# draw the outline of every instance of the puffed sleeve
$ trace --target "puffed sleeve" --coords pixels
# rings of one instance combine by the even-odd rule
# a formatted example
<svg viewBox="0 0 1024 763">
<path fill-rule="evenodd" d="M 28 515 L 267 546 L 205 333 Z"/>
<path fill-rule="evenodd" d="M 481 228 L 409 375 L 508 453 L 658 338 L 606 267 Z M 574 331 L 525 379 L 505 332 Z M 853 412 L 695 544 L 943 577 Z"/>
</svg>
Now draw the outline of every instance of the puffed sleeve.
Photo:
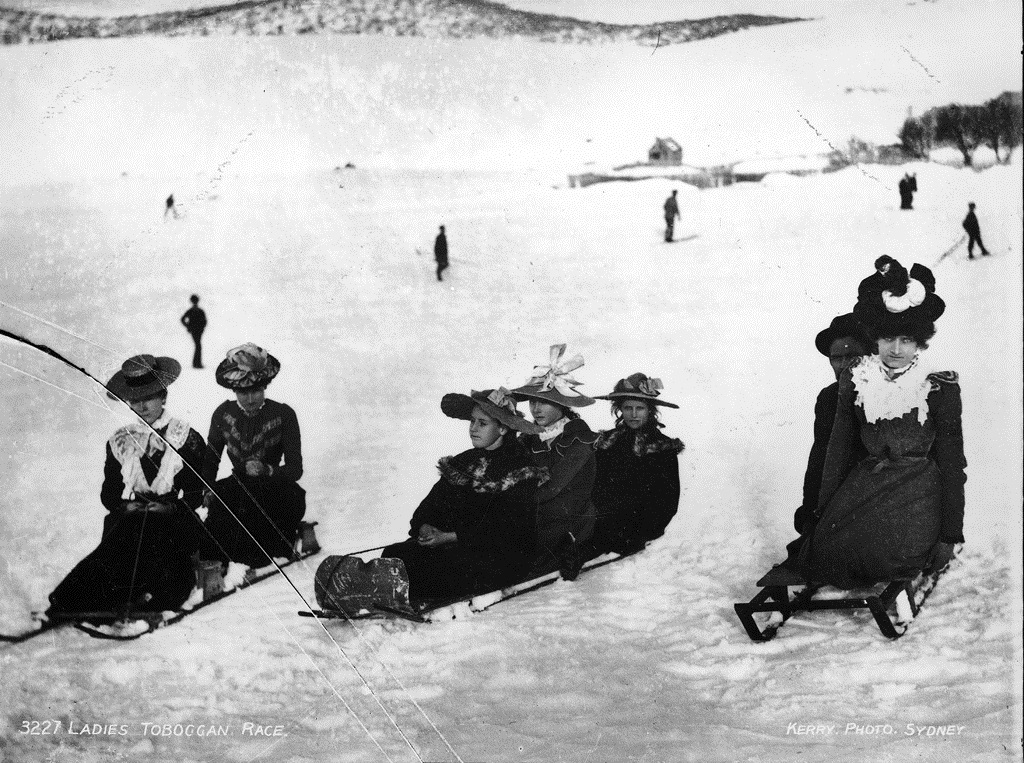
<svg viewBox="0 0 1024 763">
<path fill-rule="evenodd" d="M 930 453 L 939 469 L 942 486 L 942 517 L 940 540 L 946 543 L 964 543 L 963 522 L 965 501 L 964 486 L 966 479 L 965 469 L 967 465 L 964 453 L 962 426 L 962 404 L 959 384 L 943 382 L 929 396 L 929 408 L 936 434 Z"/>
</svg>

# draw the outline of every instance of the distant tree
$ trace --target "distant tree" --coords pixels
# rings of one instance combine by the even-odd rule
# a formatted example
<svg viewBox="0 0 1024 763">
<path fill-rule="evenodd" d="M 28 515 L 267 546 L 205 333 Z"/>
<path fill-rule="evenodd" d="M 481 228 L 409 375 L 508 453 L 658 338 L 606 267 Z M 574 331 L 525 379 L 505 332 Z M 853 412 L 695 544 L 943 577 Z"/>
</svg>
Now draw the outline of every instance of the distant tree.
<svg viewBox="0 0 1024 763">
<path fill-rule="evenodd" d="M 991 147 L 998 162 L 1000 145 L 1006 147 L 1006 156 L 1004 160 L 1008 162 L 1012 150 L 1021 144 L 1024 127 L 1024 117 L 1022 113 L 1021 92 L 1004 92 L 999 96 L 986 102 L 982 107 L 982 120 L 981 133 L 984 143 Z"/>
<path fill-rule="evenodd" d="M 874 162 L 878 156 L 874 145 L 856 136 L 851 136 L 848 142 L 847 155 L 849 163 L 853 164 Z"/>
<path fill-rule="evenodd" d="M 908 117 L 904 122 L 898 134 L 903 150 L 909 155 L 920 158 L 927 158 L 932 142 L 932 134 L 922 119 L 914 117 Z"/>
<path fill-rule="evenodd" d="M 982 143 L 983 124 L 985 120 L 984 107 L 958 104 L 951 104 L 936 109 L 935 118 L 935 140 L 943 142 L 947 142 L 955 146 L 962 154 L 965 166 L 973 166 L 973 151 Z"/>
</svg>

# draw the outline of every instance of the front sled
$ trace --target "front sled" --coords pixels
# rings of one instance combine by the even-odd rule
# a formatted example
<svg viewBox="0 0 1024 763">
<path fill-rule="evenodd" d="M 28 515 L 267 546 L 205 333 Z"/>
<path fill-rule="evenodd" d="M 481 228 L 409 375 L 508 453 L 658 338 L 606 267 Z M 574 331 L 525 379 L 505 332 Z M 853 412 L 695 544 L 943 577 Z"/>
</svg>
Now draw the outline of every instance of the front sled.
<svg viewBox="0 0 1024 763">
<path fill-rule="evenodd" d="M 358 616 L 362 613 L 377 611 L 414 614 L 409 598 L 409 580 L 403 561 L 395 558 L 376 558 L 366 562 L 355 556 L 330 556 L 321 563 L 316 573 L 314 585 L 317 602 L 326 611 L 337 612 L 349 617 Z"/>
<path fill-rule="evenodd" d="M 841 591 L 838 597 L 820 595 L 826 586 L 819 582 L 805 580 L 800 574 L 781 566 L 776 566 L 756 583 L 762 590 L 749 602 L 735 604 L 734 608 L 747 634 L 753 641 L 768 641 L 775 637 L 780 627 L 796 613 L 806 611 L 868 609 L 881 633 L 889 639 L 898 639 L 904 634 L 947 567 L 935 572 L 922 572 L 912 577 L 903 577 L 877 584 L 873 588 L 854 591 Z M 753 616 L 759 613 L 769 613 L 770 617 L 762 628 Z"/>
</svg>

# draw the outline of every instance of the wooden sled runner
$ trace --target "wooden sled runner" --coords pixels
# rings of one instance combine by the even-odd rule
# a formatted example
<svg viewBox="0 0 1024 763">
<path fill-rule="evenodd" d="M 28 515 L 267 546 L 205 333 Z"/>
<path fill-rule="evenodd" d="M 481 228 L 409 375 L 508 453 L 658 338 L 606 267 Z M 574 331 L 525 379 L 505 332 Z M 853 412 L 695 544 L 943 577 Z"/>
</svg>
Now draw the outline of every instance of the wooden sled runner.
<svg viewBox="0 0 1024 763">
<path fill-rule="evenodd" d="M 122 611 L 60 612 L 47 617 L 42 613 L 33 613 L 40 623 L 38 628 L 20 634 L 0 635 L 0 643 L 22 643 L 54 629 L 69 625 L 95 638 L 124 641 L 137 639 L 158 629 L 179 622 L 188 616 L 237 592 L 275 576 L 288 567 L 315 555 L 321 551 L 315 532 L 316 522 L 301 522 L 291 558 L 283 563 L 256 569 L 250 569 L 242 581 L 232 588 L 225 590 L 220 562 L 196 566 L 196 587 L 203 592 L 201 600 L 189 608 L 166 612 L 144 611 Z M 91 621 L 106 621 L 128 626 L 121 633 L 90 625 Z"/>
<path fill-rule="evenodd" d="M 471 613 L 480 612 L 498 603 L 555 583 L 561 576 L 557 570 L 498 590 L 450 599 L 436 599 L 417 601 L 408 599 L 408 583 L 404 576 L 404 566 L 399 559 L 374 559 L 365 563 L 355 557 L 331 557 L 325 559 L 317 573 L 317 601 L 323 609 L 297 612 L 300 616 L 320 619 L 355 620 L 387 618 L 397 618 L 423 623 L 456 619 Z M 632 554 L 607 553 L 590 560 L 583 565 L 581 574 L 604 566 Z M 350 595 L 337 595 L 337 582 L 330 583 L 332 572 L 335 581 L 350 582 Z M 401 583 L 394 589 L 388 589 L 396 575 L 401 577 Z M 334 591 L 333 595 L 327 589 L 329 585 Z M 376 580 L 367 581 L 376 574 Z"/>
<path fill-rule="evenodd" d="M 775 637 L 780 627 L 796 613 L 826 610 L 868 609 L 881 633 L 889 639 L 898 639 L 905 633 L 942 575 L 949 567 L 943 569 L 900 578 L 855 591 L 841 591 L 837 597 L 819 595 L 826 587 L 823 583 L 806 580 L 796 572 L 780 566 L 774 567 L 756 583 L 762 590 L 748 602 L 735 603 L 734 608 L 747 634 L 753 641 L 768 641 Z M 771 613 L 768 622 L 760 626 L 754 616 L 759 613 Z"/>
</svg>

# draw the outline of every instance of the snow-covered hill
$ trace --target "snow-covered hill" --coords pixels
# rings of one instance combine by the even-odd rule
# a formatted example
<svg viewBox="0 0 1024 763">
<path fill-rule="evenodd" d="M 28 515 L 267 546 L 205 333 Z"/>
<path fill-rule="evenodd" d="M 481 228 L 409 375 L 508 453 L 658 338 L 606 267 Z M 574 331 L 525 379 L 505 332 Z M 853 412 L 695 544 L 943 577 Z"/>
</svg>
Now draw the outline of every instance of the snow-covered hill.
<svg viewBox="0 0 1024 763">
<path fill-rule="evenodd" d="M 467 39 L 520 37 L 559 43 L 600 43 L 632 41 L 652 47 L 705 39 L 742 29 L 792 22 L 800 19 L 745 14 L 667 22 L 654 25 L 604 23 L 518 10 L 486 0 L 263 0 L 248 0 L 236 3 L 139 15 L 83 17 L 0 8 L 0 41 L 7 44 L 86 38 L 103 38 L 148 35 L 268 35 L 326 33 Z"/>
<path fill-rule="evenodd" d="M 521 382 L 554 341 L 584 354 L 584 392 L 606 392 L 619 377 L 640 369 L 665 380 L 667 432 L 684 440 L 681 510 L 664 538 L 636 558 L 465 619 L 423 627 L 404 622 L 322 627 L 294 614 L 312 600 L 313 564 L 224 601 L 169 629 L 128 644 L 99 643 L 71 630 L 0 650 L 0 760 L 7 761 L 723 761 L 1019 761 L 1021 661 L 1022 159 L 976 172 L 927 163 L 900 167 L 860 166 L 809 178 L 770 175 L 764 182 L 703 191 L 682 187 L 680 243 L 661 243 L 660 205 L 674 184 L 661 180 L 566 189 L 562 169 L 593 153 L 620 162 L 641 157 L 654 135 L 674 135 L 688 153 L 743 159 L 809 152 L 850 136 L 892 135 L 907 110 L 956 100 L 974 103 L 1016 86 L 1020 43 L 1001 20 L 1020 17 L 1019 3 L 838 4 L 818 21 L 759 29 L 654 52 L 634 45 L 562 46 L 523 41 L 295 37 L 86 40 L 0 48 L 0 140 L 6 164 L 0 183 L 0 327 L 53 347 L 103 380 L 131 353 L 147 350 L 187 359 L 191 343 L 177 321 L 195 290 L 209 314 L 208 363 L 242 340 L 258 341 L 283 361 L 270 395 L 295 406 L 302 424 L 310 510 L 330 554 L 377 545 L 402 536 L 413 508 L 435 479 L 436 458 L 466 448 L 466 428 L 438 411 L 444 392 Z M 731 609 L 788 542 L 809 444 L 814 396 L 832 372 L 813 346 L 814 333 L 854 303 L 856 285 L 880 253 L 932 266 L 948 308 L 929 353 L 935 365 L 961 372 L 968 468 L 965 552 L 905 638 L 887 643 L 864 616 L 833 613 L 799 618 L 769 644 L 750 643 Z M 29 348 L 0 339 L 0 632 L 24 628 L 60 577 L 98 542 L 103 511 L 98 502 L 104 440 L 126 418 L 82 375 Z M 203 429 L 225 395 L 208 372 L 186 370 L 171 390 L 170 407 Z M 956 243 L 967 202 L 974 200 L 992 258 L 969 263 Z M 447 226 L 453 265 L 443 285 L 434 280 L 428 248 L 439 223 Z M 898 210 L 897 180 L 910 169 L 921 187 L 911 213 Z M 606 406 L 583 411 L 594 429 L 611 424 Z M 163 220 L 163 199 L 173 190 L 183 218 Z M 990 54 L 965 61 L 959 46 L 986 42 Z M 819 737 L 796 733 L 808 724 L 836 729 Z M 868 7 L 886 23 L 862 26 Z"/>
</svg>

